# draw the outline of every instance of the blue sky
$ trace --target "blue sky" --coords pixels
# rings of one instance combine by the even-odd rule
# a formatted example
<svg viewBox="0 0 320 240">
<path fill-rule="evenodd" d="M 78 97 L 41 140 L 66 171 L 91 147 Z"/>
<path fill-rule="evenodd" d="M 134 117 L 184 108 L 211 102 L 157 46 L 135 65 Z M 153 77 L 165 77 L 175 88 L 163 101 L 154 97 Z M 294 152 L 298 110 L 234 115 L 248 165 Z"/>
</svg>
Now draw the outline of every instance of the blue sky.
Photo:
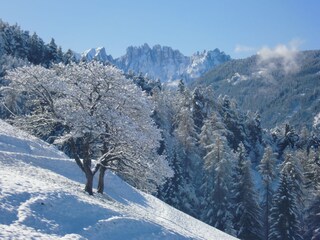
<svg viewBox="0 0 320 240">
<path fill-rule="evenodd" d="M 274 48 L 280 44 L 288 44 L 293 41 L 298 44 L 299 49 L 320 49 L 320 0 L 176 0 L 46 0 L 0 0 L 0 18 L 11 24 L 17 23 L 25 30 L 35 32 L 47 42 L 53 37 L 58 45 L 62 46 L 63 50 L 71 49 L 80 52 L 92 47 L 105 46 L 108 53 L 115 57 L 123 55 L 127 47 L 131 45 L 137 46 L 147 43 L 151 46 L 158 44 L 172 47 L 179 50 L 187 56 L 197 51 L 210 50 L 218 48 L 235 58 L 240 58 L 252 55 L 264 47 Z"/>
</svg>

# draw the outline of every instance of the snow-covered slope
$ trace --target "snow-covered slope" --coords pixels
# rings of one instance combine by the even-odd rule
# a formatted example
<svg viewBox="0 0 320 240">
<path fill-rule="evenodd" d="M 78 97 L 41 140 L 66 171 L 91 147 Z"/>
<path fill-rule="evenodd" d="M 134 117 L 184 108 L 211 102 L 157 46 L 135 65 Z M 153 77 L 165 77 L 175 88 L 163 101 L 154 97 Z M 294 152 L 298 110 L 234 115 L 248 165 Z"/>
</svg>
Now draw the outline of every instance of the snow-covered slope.
<svg viewBox="0 0 320 240">
<path fill-rule="evenodd" d="M 201 222 L 171 207 L 152 196 L 139 191 L 128 185 L 111 172 L 107 172 L 106 187 L 106 194 L 89 196 L 83 190 L 84 177 L 74 162 L 63 154 L 40 140 L 14 128 L 0 120 L 0 239 L 127 239 L 236 239 Z"/>
<path fill-rule="evenodd" d="M 163 82 L 169 82 L 181 79 L 181 78 L 186 81 L 190 81 L 201 76 L 203 74 L 214 67 L 220 65 L 220 64 L 230 60 L 230 57 L 218 49 L 211 51 L 198 52 L 189 57 L 190 56 L 184 56 L 180 51 L 171 49 L 171 47 L 156 45 L 151 48 L 147 43 L 138 47 L 131 46 L 127 48 L 126 54 L 118 58 L 114 59 L 109 55 L 106 54 L 104 48 L 90 49 L 82 53 L 82 59 L 86 59 L 88 61 L 95 59 L 104 62 L 109 62 L 117 66 L 125 72 L 133 71 L 137 74 L 141 73 L 146 74 L 151 78 L 155 79 L 159 79 Z"/>
</svg>

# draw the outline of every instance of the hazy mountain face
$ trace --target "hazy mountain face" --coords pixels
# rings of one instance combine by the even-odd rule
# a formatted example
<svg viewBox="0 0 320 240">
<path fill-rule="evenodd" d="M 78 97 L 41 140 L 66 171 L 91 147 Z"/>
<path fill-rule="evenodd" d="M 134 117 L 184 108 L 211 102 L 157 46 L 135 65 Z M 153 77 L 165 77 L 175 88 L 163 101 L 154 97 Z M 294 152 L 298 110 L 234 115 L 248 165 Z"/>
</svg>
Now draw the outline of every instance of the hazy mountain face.
<svg viewBox="0 0 320 240">
<path fill-rule="evenodd" d="M 258 111 L 261 115 L 262 123 L 264 127 L 274 127 L 275 125 L 287 122 L 300 128 L 304 125 L 312 126 L 318 113 L 320 112 L 320 87 L 319 83 L 320 79 L 320 51 L 307 51 L 303 52 L 288 52 L 287 54 L 265 53 L 262 55 L 257 55 L 246 59 L 234 60 L 219 66 L 205 74 L 193 83 L 193 86 L 204 85 L 210 85 L 214 88 L 216 95 L 228 95 L 236 100 L 241 109 L 245 110 Z"/>
<path fill-rule="evenodd" d="M 141 73 L 153 79 L 160 79 L 161 82 L 168 82 L 180 79 L 183 79 L 188 82 L 199 77 L 214 67 L 230 60 L 230 56 L 229 56 L 217 49 L 210 51 L 197 52 L 191 56 L 184 56 L 179 50 L 174 50 L 170 47 L 156 45 L 151 48 L 148 44 L 138 47 L 129 46 L 125 55 L 119 58 L 113 59 L 111 55 L 107 55 L 104 48 L 90 49 L 86 51 L 82 54 L 82 59 L 89 61 L 95 59 L 104 62 L 110 62 L 126 72 L 130 72 L 131 71 L 137 74 Z"/>
</svg>

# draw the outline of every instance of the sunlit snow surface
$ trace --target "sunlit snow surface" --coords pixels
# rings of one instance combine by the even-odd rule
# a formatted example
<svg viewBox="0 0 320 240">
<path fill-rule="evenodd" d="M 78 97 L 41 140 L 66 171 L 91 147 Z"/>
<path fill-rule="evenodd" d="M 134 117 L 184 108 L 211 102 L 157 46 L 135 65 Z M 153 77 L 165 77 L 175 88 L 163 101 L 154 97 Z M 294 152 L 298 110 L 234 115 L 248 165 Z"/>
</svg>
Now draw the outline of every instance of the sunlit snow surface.
<svg viewBox="0 0 320 240">
<path fill-rule="evenodd" d="M 141 192 L 128 185 L 114 174 L 108 171 L 106 178 L 106 195 L 96 194 L 92 196 L 87 195 L 83 190 L 84 177 L 75 163 L 53 147 L 25 133 L 14 128 L 0 120 L 0 239 L 109 239 L 222 239 L 236 239 L 207 225 L 171 207 L 152 196 Z"/>
</svg>

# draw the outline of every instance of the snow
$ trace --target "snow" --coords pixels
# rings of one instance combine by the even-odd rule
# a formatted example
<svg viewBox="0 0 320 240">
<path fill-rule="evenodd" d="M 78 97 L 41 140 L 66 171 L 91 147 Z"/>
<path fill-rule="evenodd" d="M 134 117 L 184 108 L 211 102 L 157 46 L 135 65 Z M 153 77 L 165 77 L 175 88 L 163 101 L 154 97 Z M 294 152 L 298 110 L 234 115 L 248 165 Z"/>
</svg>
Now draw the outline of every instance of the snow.
<svg viewBox="0 0 320 240">
<path fill-rule="evenodd" d="M 80 59 L 83 58 L 87 59 L 89 61 L 93 61 L 91 60 L 96 59 L 103 62 L 112 62 L 113 60 L 111 55 L 107 55 L 106 51 L 104 47 L 99 47 L 97 48 L 92 48 L 85 51 L 81 54 L 80 55 Z"/>
<path fill-rule="evenodd" d="M 236 85 L 241 82 L 244 81 L 248 80 L 249 78 L 248 76 L 244 75 L 242 75 L 236 72 L 231 78 L 227 79 L 227 82 L 233 84 L 231 85 Z"/>
<path fill-rule="evenodd" d="M 53 147 L 30 135 L 16 129 L 0 120 L 0 239 L 113 239 L 236 239 L 171 207 L 152 196 L 144 193 L 130 186 L 110 171 L 106 174 L 106 194 L 90 196 L 83 191 L 84 176 L 73 161 Z"/>
<path fill-rule="evenodd" d="M 320 111 L 314 118 L 313 126 L 314 128 L 318 128 L 320 124 Z"/>
</svg>

